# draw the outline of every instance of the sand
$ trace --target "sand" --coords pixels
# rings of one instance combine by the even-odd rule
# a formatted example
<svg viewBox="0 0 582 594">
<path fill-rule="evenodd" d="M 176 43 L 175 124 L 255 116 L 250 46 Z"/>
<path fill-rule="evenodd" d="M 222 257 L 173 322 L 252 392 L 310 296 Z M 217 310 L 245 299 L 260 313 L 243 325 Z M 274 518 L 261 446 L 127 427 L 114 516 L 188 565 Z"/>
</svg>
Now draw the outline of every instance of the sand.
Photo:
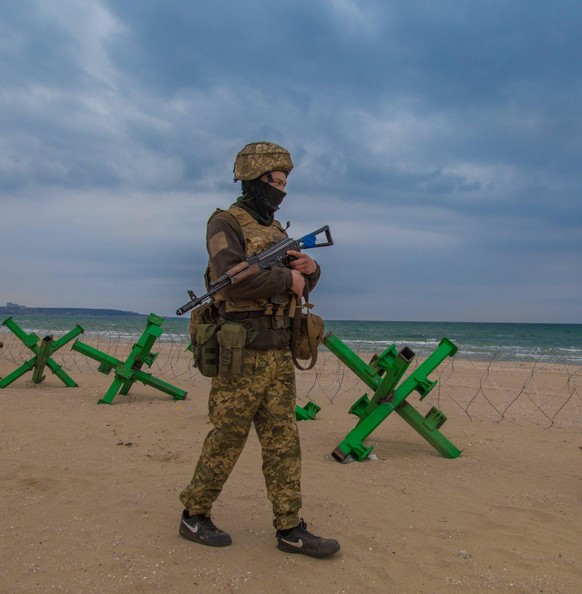
<svg viewBox="0 0 582 594">
<path fill-rule="evenodd" d="M 305 393 L 322 407 L 315 420 L 299 422 L 303 455 L 303 516 L 314 533 L 339 539 L 343 548 L 337 556 L 321 561 L 276 550 L 270 506 L 265 496 L 258 441 L 253 433 L 212 514 L 216 523 L 231 533 L 233 546 L 216 550 L 191 543 L 177 535 L 181 509 L 178 494 L 191 477 L 203 438 L 210 427 L 206 418 L 207 380 L 175 382 L 190 393 L 183 402 L 136 383 L 128 396 L 117 396 L 112 406 L 96 404 L 113 379 L 83 367 L 69 371 L 81 387 L 69 389 L 49 373 L 42 384 L 32 385 L 30 373 L 0 392 L 0 474 L 3 486 L 0 501 L 0 593 L 45 592 L 98 593 L 176 593 L 191 592 L 364 593 L 515 592 L 576 593 L 582 591 L 582 438 L 577 387 L 554 406 L 551 392 L 565 390 L 579 377 L 579 369 L 546 368 L 522 366 L 522 377 L 507 377 L 516 389 L 499 388 L 502 377 L 515 367 L 460 362 L 441 373 L 442 386 L 421 403 L 412 395 L 409 401 L 421 410 L 435 403 L 449 418 L 441 430 L 464 453 L 458 459 L 444 459 L 396 415 L 391 415 L 368 439 L 377 460 L 338 465 L 329 455 L 356 423 L 347 411 L 366 387 L 328 362 L 324 371 L 299 372 L 299 404 L 306 403 Z M 485 392 L 478 382 L 495 376 L 495 393 Z M 14 370 L 13 362 L 0 358 L 0 377 Z M 527 377 L 535 377 L 535 393 Z"/>
</svg>

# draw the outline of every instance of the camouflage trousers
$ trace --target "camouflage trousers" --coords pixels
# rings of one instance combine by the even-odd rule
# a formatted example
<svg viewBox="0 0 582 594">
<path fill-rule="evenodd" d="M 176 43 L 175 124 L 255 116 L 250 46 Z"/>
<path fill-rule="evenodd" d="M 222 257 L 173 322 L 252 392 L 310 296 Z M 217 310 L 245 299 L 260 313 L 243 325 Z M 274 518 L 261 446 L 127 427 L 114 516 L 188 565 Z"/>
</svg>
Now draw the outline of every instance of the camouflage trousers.
<svg viewBox="0 0 582 594">
<path fill-rule="evenodd" d="M 243 370 L 241 377 L 231 380 L 219 377 L 213 377 L 209 398 L 209 410 L 210 420 L 214 427 L 207 435 L 192 479 L 180 495 L 180 500 L 191 514 L 210 514 L 212 504 L 217 499 L 245 444 L 253 423 L 262 449 L 262 469 L 266 484 L 267 496 L 272 505 L 276 529 L 294 528 L 299 522 L 299 510 L 301 506 L 300 478 L 301 474 L 301 456 L 299 438 L 295 415 L 295 372 L 289 349 L 274 349 L 263 351 L 247 349 L 244 355 Z"/>
</svg>

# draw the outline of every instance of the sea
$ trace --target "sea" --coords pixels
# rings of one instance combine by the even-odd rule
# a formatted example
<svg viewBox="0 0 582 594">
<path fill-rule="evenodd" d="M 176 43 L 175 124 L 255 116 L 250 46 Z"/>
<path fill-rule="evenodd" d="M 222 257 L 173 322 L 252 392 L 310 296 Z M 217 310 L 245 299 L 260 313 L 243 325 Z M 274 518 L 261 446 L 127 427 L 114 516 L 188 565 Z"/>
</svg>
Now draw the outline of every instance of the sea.
<svg viewBox="0 0 582 594">
<path fill-rule="evenodd" d="M 356 352 L 380 353 L 394 343 L 398 349 L 407 346 L 420 357 L 429 355 L 444 337 L 450 339 L 459 349 L 454 358 L 487 361 L 537 362 L 558 363 L 573 365 L 582 365 L 582 324 L 421 322 L 415 322 L 326 320 L 326 332 L 331 332 Z M 52 335 L 57 339 L 78 324 L 84 329 L 84 337 L 97 336 L 101 338 L 136 340 L 145 329 L 147 316 L 60 316 L 38 314 L 34 315 L 14 315 L 13 319 L 27 333 L 34 332 L 39 336 Z M 158 340 L 189 344 L 188 315 L 183 318 L 169 317 L 164 319 L 163 326 L 164 332 Z M 0 325 L 0 336 L 10 330 Z"/>
</svg>

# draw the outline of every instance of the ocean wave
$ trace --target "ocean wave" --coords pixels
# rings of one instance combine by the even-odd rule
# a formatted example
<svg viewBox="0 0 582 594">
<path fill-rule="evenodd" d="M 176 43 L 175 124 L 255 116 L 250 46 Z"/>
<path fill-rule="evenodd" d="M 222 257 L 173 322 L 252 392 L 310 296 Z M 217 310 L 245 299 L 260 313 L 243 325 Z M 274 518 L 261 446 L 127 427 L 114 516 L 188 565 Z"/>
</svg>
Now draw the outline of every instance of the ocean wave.
<svg viewBox="0 0 582 594">
<path fill-rule="evenodd" d="M 560 362 L 578 365 L 582 360 L 582 325 L 536 324 L 433 323 L 429 322 L 380 322 L 326 321 L 326 329 L 331 331 L 353 351 L 379 354 L 394 344 L 398 350 L 406 346 L 422 358 L 427 356 L 437 348 L 442 338 L 446 336 L 459 348 L 456 359 L 546 362 Z M 27 335 L 33 333 L 41 338 L 51 335 L 55 340 L 71 331 L 77 322 L 85 331 L 78 338 L 89 343 L 98 340 L 135 342 L 144 332 L 147 323 L 144 317 L 130 318 L 108 317 L 101 316 L 77 318 L 49 316 L 16 316 L 15 320 Z M 170 318 L 163 322 L 163 334 L 157 339 L 158 343 L 184 343 L 184 349 L 190 340 L 188 319 Z M 0 326 L 0 336 L 11 332 Z"/>
</svg>

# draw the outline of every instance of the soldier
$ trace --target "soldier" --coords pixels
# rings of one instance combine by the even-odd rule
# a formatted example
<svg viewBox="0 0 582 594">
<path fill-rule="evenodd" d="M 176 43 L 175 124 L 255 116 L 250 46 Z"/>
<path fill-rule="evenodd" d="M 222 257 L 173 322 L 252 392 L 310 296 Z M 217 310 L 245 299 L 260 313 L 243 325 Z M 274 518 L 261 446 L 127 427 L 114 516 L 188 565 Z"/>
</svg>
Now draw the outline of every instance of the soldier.
<svg viewBox="0 0 582 594">
<path fill-rule="evenodd" d="M 223 369 L 222 353 L 219 375 L 212 378 L 209 400 L 209 414 L 213 428 L 207 435 L 192 479 L 179 496 L 184 508 L 179 529 L 182 536 L 200 544 L 217 547 L 231 545 L 231 536 L 215 526 L 210 517 L 212 503 L 217 499 L 243 448 L 253 423 L 262 448 L 263 470 L 268 498 L 272 504 L 278 549 L 320 558 L 332 555 L 341 548 L 336 540 L 318 537 L 309 532 L 299 512 L 302 503 L 300 486 L 301 458 L 299 438 L 295 415 L 295 372 L 290 350 L 291 324 L 289 309 L 293 294 L 301 298 L 306 284 L 309 290 L 314 288 L 320 276 L 320 267 L 309 255 L 291 250 L 287 253 L 293 258 L 289 267 L 280 266 L 261 271 L 213 296 L 221 324 L 228 323 L 229 329 L 239 333 L 238 344 L 244 346 L 242 357 L 228 356 L 229 365 L 238 365 L 237 369 Z M 226 211 L 217 210 L 210 218 L 207 228 L 208 267 L 206 274 L 207 282 L 216 279 L 244 259 L 269 247 L 288 235 L 274 216 L 286 194 L 284 190 L 293 165 L 289 152 L 277 144 L 264 141 L 247 144 L 238 154 L 234 164 L 234 180 L 242 182 L 242 196 Z"/>
</svg>

